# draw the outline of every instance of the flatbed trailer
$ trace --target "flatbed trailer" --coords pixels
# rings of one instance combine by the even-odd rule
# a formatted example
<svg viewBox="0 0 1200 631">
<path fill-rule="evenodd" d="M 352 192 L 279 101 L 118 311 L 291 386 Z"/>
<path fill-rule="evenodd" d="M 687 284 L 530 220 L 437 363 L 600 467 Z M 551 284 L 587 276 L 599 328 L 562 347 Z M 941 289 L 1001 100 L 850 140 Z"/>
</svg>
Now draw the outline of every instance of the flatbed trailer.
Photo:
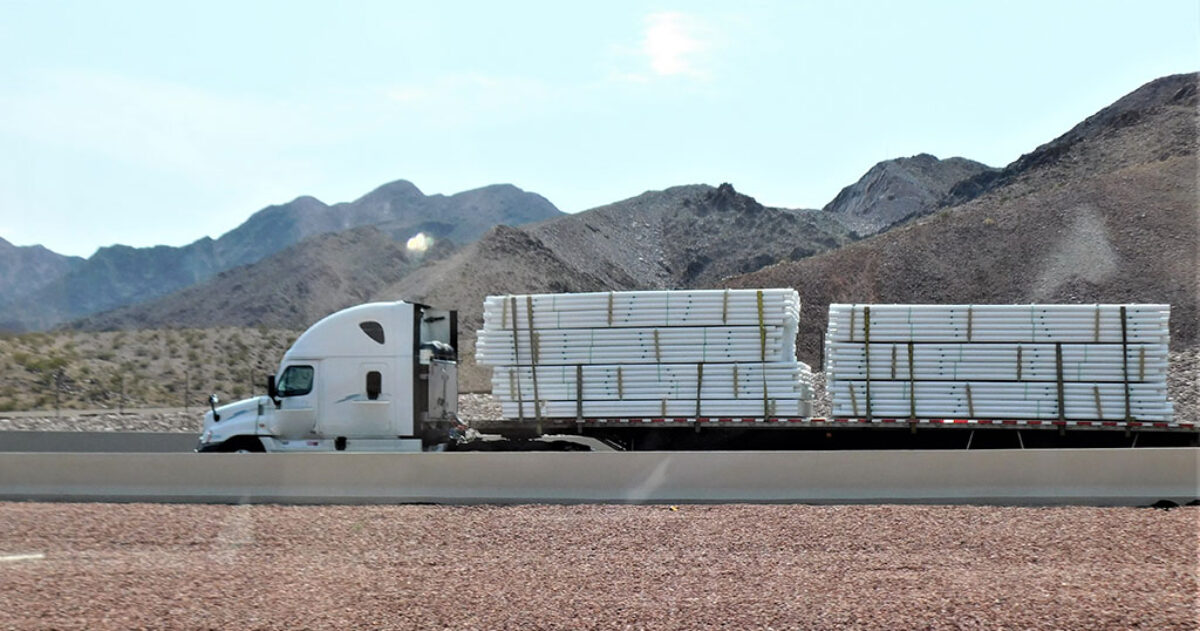
<svg viewBox="0 0 1200 631">
<path fill-rule="evenodd" d="M 517 439 L 552 434 L 580 435 L 600 439 L 616 448 L 630 450 L 659 449 L 829 449 L 1027 448 L 1200 446 L 1200 425 L 1188 422 L 1170 422 L 1095 420 L 1022 419 L 781 417 L 644 417 L 636 418 L 564 418 L 476 420 L 466 424 L 481 434 L 494 434 Z"/>
</svg>

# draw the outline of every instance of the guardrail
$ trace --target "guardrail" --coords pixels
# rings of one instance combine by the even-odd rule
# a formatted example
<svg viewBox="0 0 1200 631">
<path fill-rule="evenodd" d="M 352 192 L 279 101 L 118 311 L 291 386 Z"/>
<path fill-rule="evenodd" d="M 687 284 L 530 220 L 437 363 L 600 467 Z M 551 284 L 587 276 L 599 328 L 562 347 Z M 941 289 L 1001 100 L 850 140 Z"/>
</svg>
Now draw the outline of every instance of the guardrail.
<svg viewBox="0 0 1200 631">
<path fill-rule="evenodd" d="M 1192 448 L 936 451 L 533 453 L 312 454 L 192 454 L 0 453 L 0 500 L 315 503 L 582 503 L 789 502 L 812 503 L 951 503 L 1034 505 L 1074 504 L 1143 505 L 1166 499 L 1182 504 L 1200 497 L 1200 449 Z"/>
</svg>

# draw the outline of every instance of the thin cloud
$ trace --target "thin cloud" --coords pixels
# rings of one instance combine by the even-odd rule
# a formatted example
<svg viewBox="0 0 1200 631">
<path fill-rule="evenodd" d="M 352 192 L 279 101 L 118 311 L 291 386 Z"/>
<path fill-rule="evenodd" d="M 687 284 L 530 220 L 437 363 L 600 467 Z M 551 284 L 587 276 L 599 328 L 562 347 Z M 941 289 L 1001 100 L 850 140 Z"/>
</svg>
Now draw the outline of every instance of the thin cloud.
<svg viewBox="0 0 1200 631">
<path fill-rule="evenodd" d="M 651 13 L 644 17 L 641 39 L 635 47 L 618 48 L 617 53 L 626 59 L 627 64 L 635 67 L 616 70 L 609 73 L 610 80 L 631 83 L 648 83 L 657 78 L 678 77 L 702 80 L 709 78 L 711 73 L 708 68 L 710 53 L 714 47 L 715 30 L 699 17 L 681 12 L 668 11 Z"/>
<path fill-rule="evenodd" d="M 707 74 L 700 66 L 701 56 L 709 47 L 704 26 L 697 18 L 678 12 L 659 12 L 650 14 L 645 18 L 646 28 L 642 43 L 642 51 L 648 60 L 651 70 L 656 74 L 662 76 L 674 76 L 681 75 L 702 78 Z"/>
</svg>

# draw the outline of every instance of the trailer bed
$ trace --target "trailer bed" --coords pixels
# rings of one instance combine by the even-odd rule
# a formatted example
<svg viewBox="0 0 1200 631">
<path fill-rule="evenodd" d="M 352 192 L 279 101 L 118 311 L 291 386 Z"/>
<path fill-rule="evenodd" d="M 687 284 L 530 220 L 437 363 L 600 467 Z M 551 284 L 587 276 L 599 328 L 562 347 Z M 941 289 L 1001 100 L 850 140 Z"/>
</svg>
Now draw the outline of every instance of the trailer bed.
<svg viewBox="0 0 1200 631">
<path fill-rule="evenodd" d="M 469 426 L 481 432 L 527 427 L 539 427 L 545 430 L 591 428 L 636 427 L 709 427 L 781 429 L 794 428 L 838 428 L 903 427 L 951 429 L 1000 428 L 1054 430 L 1059 429 L 1084 430 L 1119 430 L 1193 433 L 1200 435 L 1200 424 L 1156 421 L 1072 420 L 970 419 L 899 418 L 743 417 L 644 417 L 640 418 L 564 418 L 476 420 L 470 422 Z"/>
</svg>

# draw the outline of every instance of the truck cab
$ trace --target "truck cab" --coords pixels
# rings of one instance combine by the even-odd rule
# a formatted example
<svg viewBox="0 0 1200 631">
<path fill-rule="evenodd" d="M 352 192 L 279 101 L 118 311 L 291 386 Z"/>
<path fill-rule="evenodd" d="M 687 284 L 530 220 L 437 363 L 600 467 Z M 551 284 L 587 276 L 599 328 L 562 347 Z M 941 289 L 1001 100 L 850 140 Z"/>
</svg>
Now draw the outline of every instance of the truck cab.
<svg viewBox="0 0 1200 631">
<path fill-rule="evenodd" d="M 448 443 L 457 427 L 457 312 L 399 301 L 358 305 L 327 316 L 306 330 L 284 355 L 276 375 L 267 376 L 267 395 L 216 407 L 206 413 L 198 451 L 420 451 Z"/>
</svg>

